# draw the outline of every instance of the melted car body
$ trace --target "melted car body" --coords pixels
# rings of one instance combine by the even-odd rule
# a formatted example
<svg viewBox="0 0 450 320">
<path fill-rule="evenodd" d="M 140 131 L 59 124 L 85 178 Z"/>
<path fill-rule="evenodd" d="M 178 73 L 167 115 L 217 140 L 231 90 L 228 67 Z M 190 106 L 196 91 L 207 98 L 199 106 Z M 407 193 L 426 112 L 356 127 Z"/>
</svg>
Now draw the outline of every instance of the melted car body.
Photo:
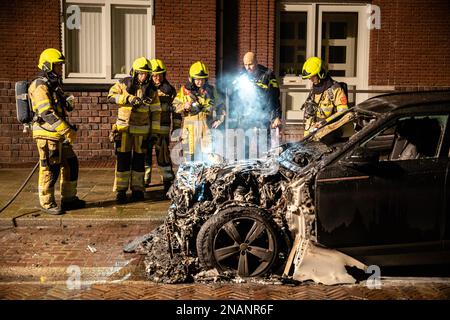
<svg viewBox="0 0 450 320">
<path fill-rule="evenodd" d="M 328 284 L 350 282 L 343 266 L 354 266 L 363 269 L 372 264 L 381 266 L 450 264 L 449 239 L 450 231 L 448 203 L 450 198 L 448 178 L 450 139 L 450 91 L 387 95 L 370 99 L 338 116 L 334 120 L 298 142 L 286 144 L 278 148 L 279 155 L 272 153 L 267 158 L 220 164 L 188 163 L 181 165 L 169 194 L 172 201 L 164 227 L 168 249 L 171 256 L 181 253 L 185 258 L 182 263 L 192 266 L 191 272 L 214 269 L 223 274 L 228 272 L 246 277 L 276 273 L 302 280 L 309 279 Z M 325 275 L 316 270 L 327 270 Z M 313 262 L 323 261 L 319 266 Z"/>
</svg>

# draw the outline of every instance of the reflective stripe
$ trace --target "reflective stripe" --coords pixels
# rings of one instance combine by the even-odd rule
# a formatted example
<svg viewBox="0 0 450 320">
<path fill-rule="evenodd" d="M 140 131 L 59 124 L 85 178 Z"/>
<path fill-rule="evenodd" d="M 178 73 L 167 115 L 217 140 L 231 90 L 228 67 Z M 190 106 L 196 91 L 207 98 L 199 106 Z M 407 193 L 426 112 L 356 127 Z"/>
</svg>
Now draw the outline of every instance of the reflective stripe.
<svg viewBox="0 0 450 320">
<path fill-rule="evenodd" d="M 268 82 L 273 86 L 271 87 L 278 88 L 278 83 L 276 79 L 272 79 Z"/>
<path fill-rule="evenodd" d="M 152 130 L 153 129 L 159 130 L 161 126 L 160 125 L 160 121 L 152 121 L 151 128 L 152 126 Z"/>
<path fill-rule="evenodd" d="M 149 133 L 150 131 L 150 125 L 139 126 L 131 125 L 129 127 L 129 133 L 134 134 L 140 134 L 145 135 Z"/>
<path fill-rule="evenodd" d="M 38 110 L 39 113 L 43 113 L 43 112 L 52 108 L 52 106 L 50 105 L 45 105 L 47 106 L 40 107 Z"/>
<path fill-rule="evenodd" d="M 145 168 L 144 180 L 146 184 L 150 184 L 151 180 L 152 169 L 151 165 L 146 165 Z"/>
<path fill-rule="evenodd" d="M 346 111 L 348 108 L 348 106 L 346 105 L 339 105 L 341 106 L 337 106 L 337 111 L 340 112 Z"/>
<path fill-rule="evenodd" d="M 113 191 L 124 191 L 128 190 L 129 184 L 130 179 L 131 175 L 130 171 L 122 172 L 118 172 L 116 169 L 115 176 Z"/>
<path fill-rule="evenodd" d="M 191 155 L 194 154 L 194 125 L 187 125 L 188 134 L 189 134 L 188 138 L 189 148 L 189 152 Z"/>
<path fill-rule="evenodd" d="M 46 130 L 41 127 L 38 125 L 33 125 L 33 138 L 54 138 L 54 140 L 58 140 L 62 139 L 62 135 L 58 132 Z"/>
<path fill-rule="evenodd" d="M 150 112 L 155 112 L 160 111 L 162 110 L 160 105 L 158 104 L 156 105 L 150 105 Z"/>
<path fill-rule="evenodd" d="M 123 122 L 119 122 L 121 123 L 116 123 L 117 130 L 120 132 L 123 132 L 128 130 L 128 124 L 123 124 Z"/>
<path fill-rule="evenodd" d="M 161 131 L 159 132 L 169 132 L 170 128 L 169 126 L 160 126 L 159 130 Z"/>
<path fill-rule="evenodd" d="M 145 190 L 144 183 L 144 172 L 131 171 L 131 189 L 134 191 L 143 191 Z"/>
<path fill-rule="evenodd" d="M 268 85 L 266 85 L 262 83 L 258 82 L 256 82 L 256 85 L 264 89 L 268 89 Z"/>
<path fill-rule="evenodd" d="M 41 112 L 46 110 L 50 108 L 51 107 L 49 99 L 43 99 L 45 100 L 40 100 L 38 103 L 37 101 L 34 107 L 34 110 L 37 110 Z"/>
</svg>

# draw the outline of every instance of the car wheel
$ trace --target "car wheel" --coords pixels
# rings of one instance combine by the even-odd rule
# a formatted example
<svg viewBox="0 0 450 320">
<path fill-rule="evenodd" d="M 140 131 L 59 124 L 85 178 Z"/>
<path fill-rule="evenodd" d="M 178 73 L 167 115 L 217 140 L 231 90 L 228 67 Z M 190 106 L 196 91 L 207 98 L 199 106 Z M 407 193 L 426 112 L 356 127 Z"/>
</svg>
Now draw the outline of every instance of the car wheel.
<svg viewBox="0 0 450 320">
<path fill-rule="evenodd" d="M 267 213 L 256 208 L 246 207 L 232 207 L 224 210 L 214 215 L 204 223 L 199 232 L 196 241 L 197 253 L 201 264 L 208 269 L 215 268 L 219 271 L 229 271 L 243 277 L 249 277 L 263 275 L 271 269 L 276 259 L 278 251 L 278 241 L 272 221 Z"/>
</svg>

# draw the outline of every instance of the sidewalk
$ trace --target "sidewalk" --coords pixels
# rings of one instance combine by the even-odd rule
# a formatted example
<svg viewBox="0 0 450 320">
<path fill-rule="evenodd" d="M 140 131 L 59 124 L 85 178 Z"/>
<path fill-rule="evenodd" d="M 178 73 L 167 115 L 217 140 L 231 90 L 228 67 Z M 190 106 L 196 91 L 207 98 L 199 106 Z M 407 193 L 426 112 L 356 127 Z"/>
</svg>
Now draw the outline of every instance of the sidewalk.
<svg viewBox="0 0 450 320">
<path fill-rule="evenodd" d="M 49 215 L 39 210 L 38 191 L 37 187 L 38 175 L 37 170 L 27 185 L 12 204 L 0 214 L 0 226 L 11 226 L 13 218 L 17 226 L 42 225 L 65 225 L 76 224 L 81 221 L 89 221 L 93 223 L 103 223 L 109 221 L 147 221 L 162 220 L 167 212 L 169 201 L 165 200 L 159 176 L 155 174 L 152 181 L 156 183 L 154 187 L 149 188 L 144 201 L 117 205 L 115 201 L 115 194 L 112 190 L 114 178 L 114 168 L 80 168 L 78 187 L 78 196 L 87 202 L 87 207 L 83 209 L 70 211 L 60 216 Z M 30 172 L 31 168 L 19 169 L 0 169 L 0 206 L 7 202 L 16 192 Z M 55 193 L 59 203 L 59 181 Z"/>
<path fill-rule="evenodd" d="M 115 194 L 112 190 L 114 178 L 114 168 L 80 168 L 78 188 L 78 196 L 87 202 L 87 208 L 70 211 L 62 215 L 56 216 L 49 215 L 39 210 L 38 191 L 37 186 L 38 172 L 36 171 L 24 189 L 10 206 L 0 214 L 0 284 L 1 288 L 0 299 L 8 292 L 19 297 L 29 294 L 16 289 L 18 284 L 30 283 L 39 287 L 54 283 L 65 283 L 74 272 L 79 272 L 79 277 L 84 286 L 107 281 L 144 280 L 142 257 L 136 254 L 125 254 L 122 250 L 123 246 L 137 237 L 149 232 L 161 224 L 167 212 L 169 200 L 165 200 L 159 176 L 155 173 L 153 180 L 156 185 L 148 189 L 144 201 L 116 205 Z M 15 193 L 30 173 L 31 168 L 0 168 L 0 206 L 6 203 Z M 59 183 L 55 193 L 59 202 Z"/>
</svg>

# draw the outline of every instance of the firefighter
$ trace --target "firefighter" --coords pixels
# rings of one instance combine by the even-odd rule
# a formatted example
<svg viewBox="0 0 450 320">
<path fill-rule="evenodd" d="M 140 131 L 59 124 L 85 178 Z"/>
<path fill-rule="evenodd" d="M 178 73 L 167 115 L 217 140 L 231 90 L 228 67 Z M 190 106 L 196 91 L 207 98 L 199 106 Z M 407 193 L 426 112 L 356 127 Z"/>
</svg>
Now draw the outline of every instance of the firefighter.
<svg viewBox="0 0 450 320">
<path fill-rule="evenodd" d="M 331 78 L 322 60 L 317 57 L 310 57 L 304 64 L 302 70 L 302 79 L 309 79 L 313 85 L 305 103 L 302 107 L 305 111 L 305 125 L 304 136 L 306 136 L 333 119 L 340 113 L 348 109 L 348 98 L 343 83 L 339 83 Z"/>
<path fill-rule="evenodd" d="M 216 90 L 213 86 L 208 83 L 208 79 L 209 75 L 207 67 L 200 60 L 191 65 L 189 72 L 189 80 L 186 85 L 182 86 L 174 100 L 174 105 L 177 113 L 181 114 L 183 118 L 182 140 L 184 156 L 185 160 L 189 161 L 198 160 L 204 160 L 207 155 L 212 152 L 212 137 L 210 129 L 217 129 L 223 121 L 223 108 Z"/>
<path fill-rule="evenodd" d="M 182 119 L 180 114 L 174 112 L 174 108 L 172 103 L 176 95 L 176 90 L 168 81 L 166 77 L 166 67 L 163 61 L 159 59 L 152 59 L 150 62 L 152 71 L 151 82 L 157 91 L 161 106 L 150 110 L 151 126 L 151 134 L 149 138 L 148 149 L 146 155 L 145 184 L 149 185 L 151 181 L 152 157 L 153 148 L 155 148 L 156 157 L 162 178 L 165 192 L 167 192 L 174 178 L 170 156 L 169 146 L 170 140 L 170 132 L 181 128 Z"/>
<path fill-rule="evenodd" d="M 145 185 L 144 187 L 145 157 L 146 142 L 150 131 L 150 109 L 159 108 L 159 100 L 156 91 L 151 88 L 150 79 L 151 68 L 148 60 L 144 57 L 140 57 L 133 62 L 129 77 L 122 79 L 112 86 L 109 92 L 108 97 L 109 102 L 115 103 L 119 106 L 117 120 L 113 126 L 110 139 L 115 143 L 115 151 L 117 156 L 114 185 L 113 189 L 116 193 L 116 199 L 118 203 L 125 203 L 127 200 L 126 192 L 131 188 L 132 194 L 132 200 L 136 201 L 144 199 Z"/>
<path fill-rule="evenodd" d="M 260 116 L 258 119 L 261 125 L 269 130 L 271 128 L 273 129 L 281 127 L 281 107 L 279 98 L 280 96 L 280 89 L 276 78 L 273 72 L 265 66 L 258 64 L 256 56 L 253 52 L 247 52 L 243 58 L 244 67 L 241 74 L 246 76 L 255 87 L 256 91 L 256 99 L 259 103 L 258 109 Z"/>
<path fill-rule="evenodd" d="M 28 92 L 32 108 L 35 115 L 33 121 L 33 137 L 36 141 L 39 154 L 40 164 L 38 188 L 40 205 L 42 210 L 49 214 L 60 214 L 67 210 L 85 207 L 85 202 L 77 197 L 77 185 L 79 165 L 78 160 L 72 148 L 74 142 L 76 138 L 76 127 L 68 123 L 66 111 L 72 111 L 72 105 L 68 102 L 67 98 L 61 88 L 62 82 L 62 66 L 65 62 L 65 58 L 59 50 L 50 48 L 43 51 L 40 56 L 38 67 L 40 71 L 37 78 L 30 83 Z M 54 186 L 60 174 L 61 207 L 56 204 L 54 193 Z"/>
</svg>

